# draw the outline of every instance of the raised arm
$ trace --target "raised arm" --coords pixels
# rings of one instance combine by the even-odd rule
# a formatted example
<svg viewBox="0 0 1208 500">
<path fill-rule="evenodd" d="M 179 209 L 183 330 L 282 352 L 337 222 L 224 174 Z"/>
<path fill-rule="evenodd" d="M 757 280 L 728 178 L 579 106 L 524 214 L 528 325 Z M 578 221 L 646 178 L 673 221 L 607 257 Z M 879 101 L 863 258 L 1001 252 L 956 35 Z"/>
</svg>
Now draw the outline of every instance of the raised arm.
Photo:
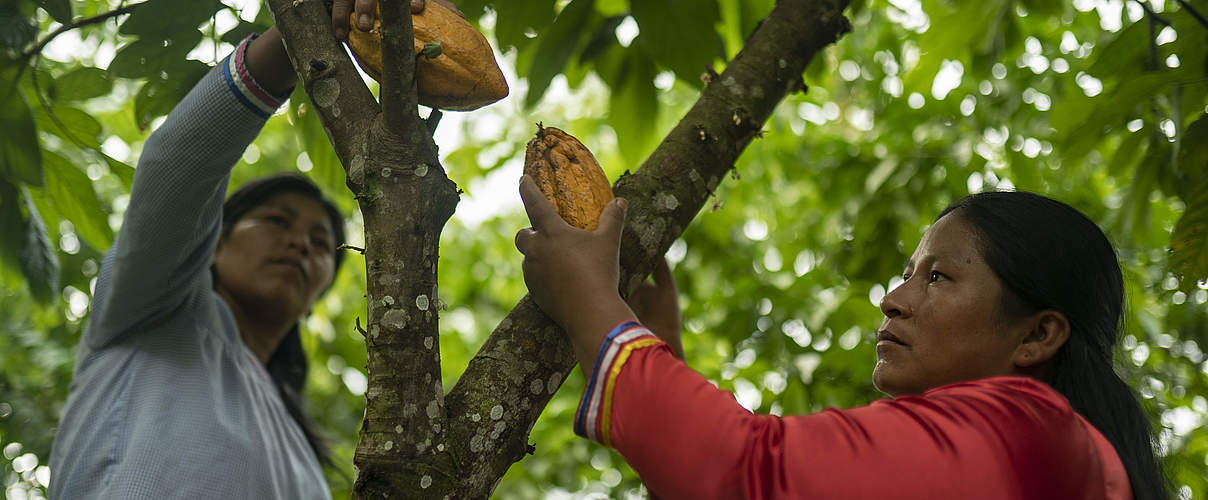
<svg viewBox="0 0 1208 500">
<path fill-rule="evenodd" d="M 163 320 L 186 301 L 187 297 L 209 292 L 209 267 L 220 229 L 221 207 L 231 169 L 271 115 L 283 102 L 295 77 L 275 29 L 271 29 L 262 37 L 245 39 L 236 50 L 202 78 L 146 142 L 136 170 L 128 209 L 119 235 L 106 256 L 99 275 L 90 326 L 84 340 L 95 349 L 149 323 Z"/>
</svg>

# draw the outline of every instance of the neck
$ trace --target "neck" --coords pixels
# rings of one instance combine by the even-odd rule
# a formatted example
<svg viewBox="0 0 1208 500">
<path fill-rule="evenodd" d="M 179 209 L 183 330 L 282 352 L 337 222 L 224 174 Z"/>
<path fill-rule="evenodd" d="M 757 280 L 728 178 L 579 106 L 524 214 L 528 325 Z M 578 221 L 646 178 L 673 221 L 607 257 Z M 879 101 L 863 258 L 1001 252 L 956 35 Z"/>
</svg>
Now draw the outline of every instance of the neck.
<svg viewBox="0 0 1208 500">
<path fill-rule="evenodd" d="M 254 311 L 268 311 L 274 308 L 265 307 L 245 306 L 233 298 L 228 291 L 220 287 L 216 291 L 228 306 L 235 318 L 242 340 L 263 364 L 266 364 L 285 336 L 296 322 L 296 318 L 278 318 L 255 314 Z"/>
</svg>

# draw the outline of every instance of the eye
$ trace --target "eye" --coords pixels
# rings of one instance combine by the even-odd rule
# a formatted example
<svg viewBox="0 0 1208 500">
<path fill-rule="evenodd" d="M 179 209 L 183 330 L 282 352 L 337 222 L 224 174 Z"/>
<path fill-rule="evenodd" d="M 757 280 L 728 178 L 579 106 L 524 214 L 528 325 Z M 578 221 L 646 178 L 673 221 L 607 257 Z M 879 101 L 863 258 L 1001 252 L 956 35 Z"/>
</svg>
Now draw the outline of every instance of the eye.
<svg viewBox="0 0 1208 500">
<path fill-rule="evenodd" d="M 289 225 L 289 220 L 285 216 L 278 214 L 269 214 L 264 217 L 264 219 L 276 225 L 286 227 Z"/>
<path fill-rule="evenodd" d="M 319 237 L 315 237 L 311 239 L 312 245 L 317 248 L 326 252 L 331 250 L 330 246 L 326 238 Z"/>
<path fill-rule="evenodd" d="M 932 283 L 939 281 L 942 279 L 945 280 L 949 278 L 942 273 L 937 271 L 931 271 L 929 278 Z"/>
</svg>

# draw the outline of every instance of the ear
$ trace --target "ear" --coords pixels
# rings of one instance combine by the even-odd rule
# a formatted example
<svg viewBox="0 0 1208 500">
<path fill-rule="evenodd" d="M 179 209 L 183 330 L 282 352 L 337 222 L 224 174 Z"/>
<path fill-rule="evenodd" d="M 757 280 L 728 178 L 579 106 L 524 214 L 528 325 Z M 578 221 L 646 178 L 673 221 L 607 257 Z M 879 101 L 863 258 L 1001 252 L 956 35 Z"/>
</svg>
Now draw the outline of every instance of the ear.
<svg viewBox="0 0 1208 500">
<path fill-rule="evenodd" d="M 1068 339 L 1070 334 L 1070 328 L 1068 319 L 1063 313 L 1050 309 L 1037 312 L 1029 319 L 1030 329 L 1014 352 L 1013 361 L 1015 365 L 1022 368 L 1033 367 L 1051 360 Z"/>
</svg>

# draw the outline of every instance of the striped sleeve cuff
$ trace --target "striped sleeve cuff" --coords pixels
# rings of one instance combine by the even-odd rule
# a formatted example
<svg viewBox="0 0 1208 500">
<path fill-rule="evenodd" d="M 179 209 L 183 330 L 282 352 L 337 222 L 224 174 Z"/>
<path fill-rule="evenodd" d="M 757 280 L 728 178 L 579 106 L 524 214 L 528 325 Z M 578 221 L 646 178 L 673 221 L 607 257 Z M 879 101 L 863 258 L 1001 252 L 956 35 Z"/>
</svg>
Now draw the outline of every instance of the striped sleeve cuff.
<svg viewBox="0 0 1208 500">
<path fill-rule="evenodd" d="M 245 65 L 245 56 L 247 47 L 258 35 L 253 33 L 243 40 L 234 51 L 221 65 L 222 78 L 233 94 L 251 111 L 262 118 L 267 119 L 280 107 L 289 96 L 277 97 L 259 85 L 254 79 Z"/>
<path fill-rule="evenodd" d="M 616 326 L 605 339 L 598 355 L 577 412 L 574 425 L 575 434 L 611 447 L 610 424 L 613 391 L 620 372 L 634 350 L 662 342 L 645 327 L 636 321 L 628 320 Z"/>
</svg>

